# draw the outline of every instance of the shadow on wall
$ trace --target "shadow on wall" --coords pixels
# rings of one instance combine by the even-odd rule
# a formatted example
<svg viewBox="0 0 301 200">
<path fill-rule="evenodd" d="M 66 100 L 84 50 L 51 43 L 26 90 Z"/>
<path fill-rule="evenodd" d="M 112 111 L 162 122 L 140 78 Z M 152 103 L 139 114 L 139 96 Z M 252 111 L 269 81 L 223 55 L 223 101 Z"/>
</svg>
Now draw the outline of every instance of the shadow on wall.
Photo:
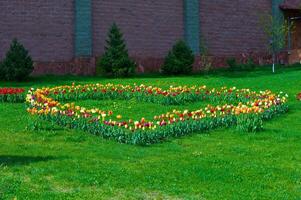
<svg viewBox="0 0 301 200">
<path fill-rule="evenodd" d="M 40 156 L 35 157 L 29 156 L 24 156 L 6 155 L 0 155 L 0 167 L 1 165 L 8 166 L 13 166 L 26 165 L 32 163 L 41 162 L 45 162 L 50 160 L 54 160 L 58 158 L 56 158 L 52 156 L 48 156 L 44 157 Z"/>
</svg>

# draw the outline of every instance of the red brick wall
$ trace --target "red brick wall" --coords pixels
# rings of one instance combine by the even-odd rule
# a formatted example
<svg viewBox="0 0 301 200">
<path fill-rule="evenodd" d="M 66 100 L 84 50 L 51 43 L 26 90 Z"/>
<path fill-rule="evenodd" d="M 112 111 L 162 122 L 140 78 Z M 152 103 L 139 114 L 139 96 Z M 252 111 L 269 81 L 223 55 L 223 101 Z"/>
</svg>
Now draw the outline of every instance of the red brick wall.
<svg viewBox="0 0 301 200">
<path fill-rule="evenodd" d="M 259 24 L 258 25 L 259 16 L 265 11 L 271 11 L 271 0 L 200 0 L 200 28 L 203 36 L 211 53 L 216 56 L 232 56 L 243 53 L 254 52 L 261 52 L 266 50 L 266 38 Z"/>
<path fill-rule="evenodd" d="M 4 57 L 5 53 L 9 47 L 10 42 L 14 38 L 18 38 L 30 52 L 30 53 L 35 61 L 51 62 L 52 61 L 70 61 L 73 57 L 73 9 L 73 1 L 69 0 L 67 1 L 57 0 L 0 0 L 0 59 Z"/>
<path fill-rule="evenodd" d="M 183 16 L 183 0 L 165 0 L 155 1 L 151 0 L 147 1 L 127 0 L 104 0 L 100 1 L 93 1 L 93 55 L 98 56 L 103 52 L 107 33 L 113 22 L 116 22 L 122 30 L 127 43 L 130 55 L 137 58 L 138 62 L 147 70 L 150 70 L 151 65 L 158 62 L 153 58 L 164 57 L 176 40 L 183 38 L 184 33 Z"/>
</svg>

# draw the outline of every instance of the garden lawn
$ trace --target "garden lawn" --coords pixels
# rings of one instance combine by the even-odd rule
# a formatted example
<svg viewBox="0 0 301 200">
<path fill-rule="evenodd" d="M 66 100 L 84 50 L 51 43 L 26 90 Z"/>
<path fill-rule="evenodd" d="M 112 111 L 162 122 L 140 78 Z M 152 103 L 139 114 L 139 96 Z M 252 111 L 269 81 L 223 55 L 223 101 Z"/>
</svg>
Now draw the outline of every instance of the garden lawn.
<svg viewBox="0 0 301 200">
<path fill-rule="evenodd" d="M 70 84 L 74 81 L 78 83 L 132 83 L 161 86 L 178 85 L 207 85 L 208 87 L 235 86 L 239 88 L 249 88 L 256 91 L 269 89 L 276 93 L 282 91 L 289 94 L 289 113 L 264 123 L 265 131 L 255 134 L 239 133 L 234 128 L 220 129 L 206 133 L 196 133 L 190 136 L 169 140 L 163 143 L 145 147 L 121 144 L 79 131 L 57 127 L 53 128 L 46 122 L 42 131 L 29 131 L 25 129 L 28 124 L 28 116 L 24 104 L 0 103 L 0 199 L 68 199 L 247 199 L 301 199 L 301 102 L 296 101 L 296 95 L 301 89 L 301 69 L 282 69 L 273 75 L 267 71 L 260 71 L 248 73 L 220 74 L 205 76 L 177 77 L 166 78 L 162 77 L 144 77 L 128 79 L 110 79 L 86 77 L 53 77 L 49 76 L 34 78 L 29 82 L 21 83 L 0 83 L 0 87 L 22 87 L 26 88 Z M 135 117 L 150 116 L 163 113 L 170 108 L 147 103 L 114 101 L 106 101 L 100 102 L 89 100 L 78 102 L 82 105 L 106 108 L 111 107 L 125 115 Z M 192 108 L 199 105 L 193 103 Z"/>
</svg>

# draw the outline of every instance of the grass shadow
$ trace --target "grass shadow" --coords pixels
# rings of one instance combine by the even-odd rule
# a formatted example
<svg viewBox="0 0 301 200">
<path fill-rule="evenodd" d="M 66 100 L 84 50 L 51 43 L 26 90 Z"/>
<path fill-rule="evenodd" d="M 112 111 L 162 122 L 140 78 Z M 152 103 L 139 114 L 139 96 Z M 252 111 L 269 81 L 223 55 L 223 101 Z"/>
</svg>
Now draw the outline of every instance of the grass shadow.
<svg viewBox="0 0 301 200">
<path fill-rule="evenodd" d="M 58 158 L 51 156 L 25 156 L 7 155 L 0 155 L 0 167 L 1 165 L 6 166 L 15 166 L 26 165 L 31 163 L 42 162 L 46 162 L 50 160 L 54 160 Z"/>
</svg>

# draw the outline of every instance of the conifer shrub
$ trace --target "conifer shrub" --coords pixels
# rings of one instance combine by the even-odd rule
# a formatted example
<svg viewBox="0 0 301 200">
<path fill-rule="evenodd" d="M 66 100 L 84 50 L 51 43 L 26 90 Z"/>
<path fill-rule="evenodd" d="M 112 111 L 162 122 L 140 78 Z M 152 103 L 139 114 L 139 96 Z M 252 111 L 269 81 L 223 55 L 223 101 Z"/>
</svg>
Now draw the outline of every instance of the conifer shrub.
<svg viewBox="0 0 301 200">
<path fill-rule="evenodd" d="M 4 60 L 0 63 L 0 74 L 1 72 L 0 79 L 10 81 L 15 80 L 20 81 L 26 79 L 32 72 L 34 68 L 32 59 L 28 52 L 22 44 L 16 39 L 15 38 L 12 42 Z"/>
<path fill-rule="evenodd" d="M 228 66 L 228 70 L 232 72 L 237 70 L 239 68 L 237 62 L 235 58 L 228 58 L 226 61 Z"/>
<path fill-rule="evenodd" d="M 134 73 L 136 68 L 136 66 L 135 62 L 131 59 L 130 59 L 126 45 L 121 31 L 115 23 L 114 23 L 111 28 L 108 34 L 107 44 L 105 48 L 105 52 L 102 57 L 98 60 L 97 65 L 97 74 L 112 75 L 116 77 L 125 77 L 130 75 Z"/>
<path fill-rule="evenodd" d="M 188 46 L 183 40 L 179 40 L 173 47 L 170 51 L 166 57 L 163 65 L 161 69 L 164 74 L 172 75 L 183 74 L 188 74 L 192 72 L 193 68 L 194 59 L 194 55 L 192 51 Z"/>
</svg>

